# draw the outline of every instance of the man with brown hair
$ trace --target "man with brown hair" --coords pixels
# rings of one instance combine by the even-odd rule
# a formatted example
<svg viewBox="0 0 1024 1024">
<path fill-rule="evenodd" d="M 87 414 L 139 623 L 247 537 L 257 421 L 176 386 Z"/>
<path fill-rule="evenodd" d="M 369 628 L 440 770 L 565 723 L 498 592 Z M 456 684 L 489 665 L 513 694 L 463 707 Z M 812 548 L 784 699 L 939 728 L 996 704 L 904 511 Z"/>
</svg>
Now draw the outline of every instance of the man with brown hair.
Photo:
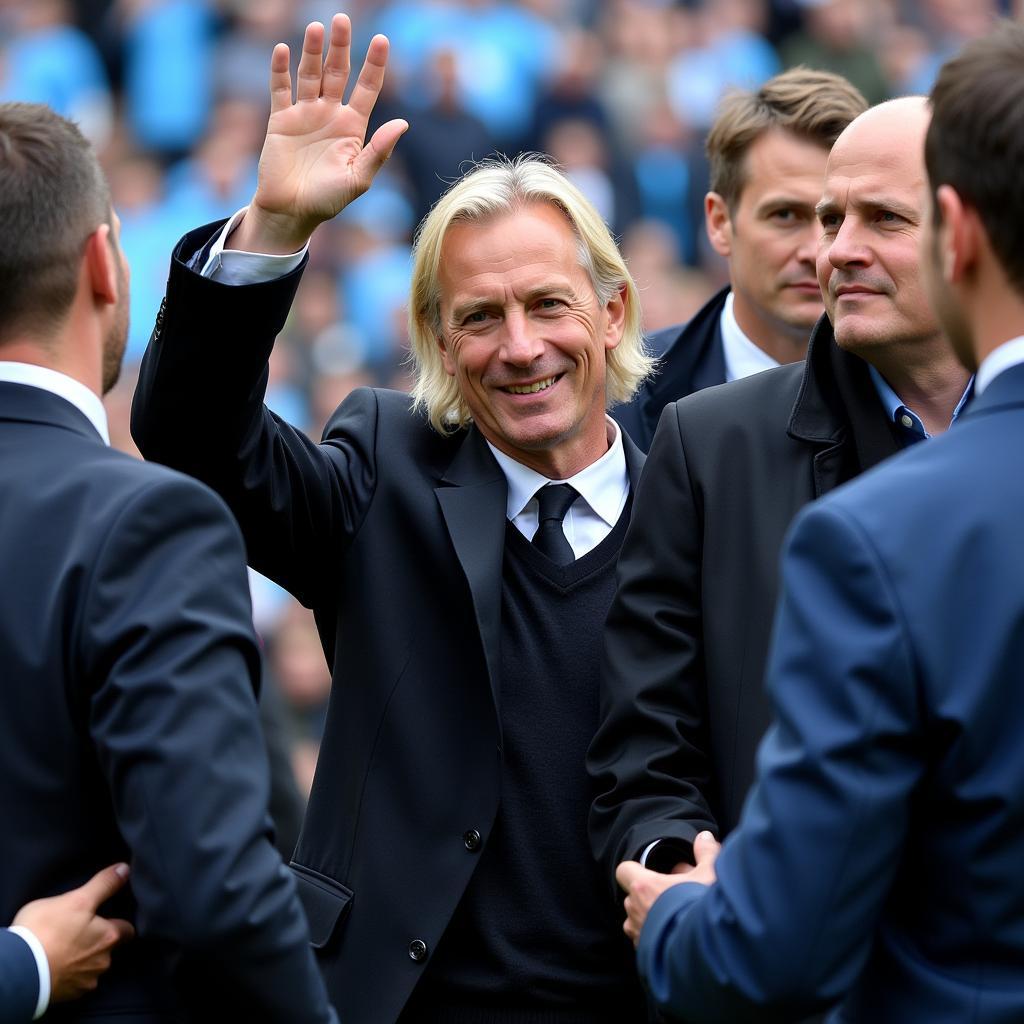
<svg viewBox="0 0 1024 1024">
<path fill-rule="evenodd" d="M 783 560 L 783 591 L 768 674 L 777 720 L 759 752 L 759 776 L 741 824 L 717 857 L 710 843 L 687 882 L 659 895 L 661 878 L 631 863 L 620 869 L 642 971 L 659 1006 L 692 1022 L 783 1020 L 842 999 L 834 1024 L 1016 1024 L 1024 1019 L 1024 719 L 1021 685 L 1024 659 L 1024 473 L 1024 202 L 1018 178 L 1024 151 L 1024 26 L 1005 24 L 943 66 L 932 93 L 933 114 L 925 145 L 931 200 L 918 250 L 925 287 L 960 358 L 976 374 L 974 399 L 953 431 L 929 444 L 916 446 L 800 514 Z M 840 190 L 827 192 L 821 218 L 832 235 L 860 234 L 859 213 Z M 889 303 L 881 292 L 847 290 L 849 278 L 836 288 L 852 309 L 881 313 Z M 855 313 L 846 326 L 860 332 Z"/>
<path fill-rule="evenodd" d="M 814 207 L 819 197 L 829 150 L 843 129 L 867 107 L 862 95 L 848 81 L 830 72 L 794 68 L 772 78 L 756 92 L 735 92 L 725 99 L 705 145 L 710 162 L 710 189 L 705 198 L 705 225 L 713 249 L 728 261 L 730 285 L 718 292 L 688 323 L 663 329 L 648 339 L 653 352 L 662 357 L 658 374 L 645 384 L 631 403 L 612 413 L 645 452 L 649 447 L 662 409 L 669 403 L 701 389 L 803 359 L 811 329 L 823 310 L 814 269 L 818 230 Z"/>
<path fill-rule="evenodd" d="M 641 481 L 618 565 L 618 587 L 606 628 L 601 723 L 588 755 L 597 794 L 590 821 L 592 842 L 611 879 L 618 861 L 646 856 L 650 866 L 672 871 L 687 864 L 690 844 L 710 811 L 722 837 L 735 827 L 754 775 L 754 752 L 772 717 L 763 677 L 776 601 L 778 560 L 785 532 L 800 508 L 911 444 L 946 429 L 965 400 L 968 375 L 952 355 L 923 293 L 916 242 L 925 216 L 923 142 L 929 116 L 923 99 L 911 96 L 869 109 L 848 126 L 830 152 L 821 203 L 817 271 L 828 313 L 814 328 L 806 360 L 688 396 L 665 410 Z"/>
</svg>

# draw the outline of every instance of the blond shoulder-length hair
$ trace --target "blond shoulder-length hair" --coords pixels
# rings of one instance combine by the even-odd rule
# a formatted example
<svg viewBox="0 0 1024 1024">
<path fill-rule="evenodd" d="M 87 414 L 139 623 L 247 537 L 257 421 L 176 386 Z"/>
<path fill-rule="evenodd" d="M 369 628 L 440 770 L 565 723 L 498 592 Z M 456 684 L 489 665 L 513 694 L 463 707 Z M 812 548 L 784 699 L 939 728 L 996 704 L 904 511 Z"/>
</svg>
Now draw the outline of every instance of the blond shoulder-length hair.
<svg viewBox="0 0 1024 1024">
<path fill-rule="evenodd" d="M 500 156 L 482 161 L 447 190 L 420 225 L 414 245 L 409 321 L 410 348 L 415 377 L 413 393 L 415 409 L 425 412 L 434 428 L 445 434 L 466 426 L 472 417 L 454 378 L 446 372 L 439 347 L 441 333 L 439 270 L 443 239 L 452 224 L 481 221 L 515 211 L 528 203 L 543 202 L 554 204 L 566 217 L 578 240 L 579 262 L 587 274 L 602 307 L 623 287 L 626 293 L 624 333 L 619 344 L 606 355 L 606 400 L 609 407 L 629 400 L 653 366 L 640 329 L 640 307 L 637 288 L 607 226 L 591 203 L 563 173 L 533 153 L 511 160 Z"/>
</svg>

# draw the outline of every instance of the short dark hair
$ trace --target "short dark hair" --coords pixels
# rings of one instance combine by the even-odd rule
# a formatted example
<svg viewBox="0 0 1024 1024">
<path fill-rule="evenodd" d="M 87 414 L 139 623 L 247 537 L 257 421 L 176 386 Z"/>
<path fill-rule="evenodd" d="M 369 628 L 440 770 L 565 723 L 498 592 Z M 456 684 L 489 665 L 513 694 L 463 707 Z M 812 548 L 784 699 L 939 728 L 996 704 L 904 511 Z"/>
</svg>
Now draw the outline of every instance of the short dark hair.
<svg viewBox="0 0 1024 1024">
<path fill-rule="evenodd" d="M 0 103 L 0 275 L 0 345 L 16 330 L 46 332 L 66 315 L 74 297 L 84 243 L 100 224 L 110 221 L 110 192 L 94 151 L 76 126 L 43 104 Z"/>
<path fill-rule="evenodd" d="M 710 163 L 710 189 L 722 196 L 730 210 L 735 209 L 747 180 L 746 155 L 753 143 L 769 130 L 777 128 L 830 150 L 838 137 L 853 120 L 867 109 L 867 102 L 854 85 L 840 75 L 799 66 L 774 76 L 755 92 L 737 91 L 729 93 L 723 101 L 706 141 L 706 150 Z"/>
<path fill-rule="evenodd" d="M 1024 295 L 1024 190 L 1020 181 L 1024 162 L 1024 25 L 1002 21 L 991 33 L 966 45 L 960 54 L 943 65 L 931 93 L 932 118 L 926 138 L 925 157 L 936 217 L 940 216 L 933 197 L 940 185 L 949 184 L 965 203 L 977 211 L 994 252 L 1013 287 Z"/>
</svg>

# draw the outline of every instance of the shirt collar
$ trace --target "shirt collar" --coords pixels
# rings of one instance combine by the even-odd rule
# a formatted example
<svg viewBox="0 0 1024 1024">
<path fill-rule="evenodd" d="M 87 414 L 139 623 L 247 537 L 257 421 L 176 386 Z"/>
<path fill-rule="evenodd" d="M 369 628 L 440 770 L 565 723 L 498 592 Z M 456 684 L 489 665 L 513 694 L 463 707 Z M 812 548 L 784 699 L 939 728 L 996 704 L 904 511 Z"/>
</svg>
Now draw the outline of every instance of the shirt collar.
<svg viewBox="0 0 1024 1024">
<path fill-rule="evenodd" d="M 747 336 L 739 325 L 734 312 L 734 293 L 730 291 L 725 301 L 720 318 L 720 330 L 722 338 L 727 381 L 733 381 L 778 366 L 778 362 L 760 348 Z"/>
<path fill-rule="evenodd" d="M 102 402 L 98 396 L 82 383 L 63 373 L 49 368 L 13 361 L 0 361 L 0 381 L 36 387 L 61 397 L 80 411 L 90 421 L 106 445 L 110 444 L 107 416 Z"/>
<path fill-rule="evenodd" d="M 629 480 L 621 434 L 617 423 L 608 416 L 606 421 L 614 432 L 614 438 L 608 450 L 602 457 L 565 481 L 552 480 L 517 461 L 487 442 L 506 478 L 508 486 L 507 505 L 507 518 L 512 521 L 521 513 L 539 488 L 549 483 L 569 483 L 578 491 L 581 497 L 600 518 L 610 526 L 614 526 L 621 512 L 629 487 Z"/>
<path fill-rule="evenodd" d="M 1017 364 L 1024 362 L 1024 336 L 1019 336 L 1003 343 L 991 351 L 978 368 L 975 380 L 975 396 L 980 395 L 985 388 L 1002 372 Z"/>
<path fill-rule="evenodd" d="M 930 437 L 919 416 L 902 401 L 878 370 L 869 363 L 868 370 L 877 392 L 891 422 L 901 429 L 922 439 Z M 969 399 L 974 394 L 973 387 L 975 380 L 972 376 L 968 383 L 952 414 L 951 424 L 955 422 Z"/>
</svg>

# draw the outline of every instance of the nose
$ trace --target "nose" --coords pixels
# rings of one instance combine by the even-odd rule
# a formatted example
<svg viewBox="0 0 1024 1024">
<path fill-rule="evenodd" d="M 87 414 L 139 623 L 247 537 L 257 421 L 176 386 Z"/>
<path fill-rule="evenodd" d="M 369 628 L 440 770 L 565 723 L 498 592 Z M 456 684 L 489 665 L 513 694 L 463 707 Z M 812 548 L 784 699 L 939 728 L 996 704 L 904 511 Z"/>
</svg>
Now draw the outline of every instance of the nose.
<svg viewBox="0 0 1024 1024">
<path fill-rule="evenodd" d="M 798 241 L 796 252 L 796 260 L 801 263 L 813 267 L 815 263 L 818 249 L 818 240 L 821 233 L 816 221 L 812 221 L 802 233 Z"/>
<path fill-rule="evenodd" d="M 845 217 L 833 237 L 824 240 L 828 262 L 836 269 L 852 265 L 865 265 L 871 262 L 871 253 L 863 234 L 863 227 L 855 217 Z"/>
<path fill-rule="evenodd" d="M 544 344 L 530 320 L 519 311 L 513 311 L 505 316 L 500 356 L 504 362 L 517 366 L 526 367 L 543 354 Z"/>
</svg>

